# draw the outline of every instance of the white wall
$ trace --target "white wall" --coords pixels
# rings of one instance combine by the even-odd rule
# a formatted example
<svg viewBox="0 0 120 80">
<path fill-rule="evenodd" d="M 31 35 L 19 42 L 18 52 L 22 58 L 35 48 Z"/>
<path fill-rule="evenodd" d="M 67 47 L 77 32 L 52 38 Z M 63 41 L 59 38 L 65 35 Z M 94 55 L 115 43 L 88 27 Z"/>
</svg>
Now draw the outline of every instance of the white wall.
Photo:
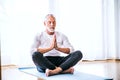
<svg viewBox="0 0 120 80">
<path fill-rule="evenodd" d="M 56 3 L 58 2 L 59 3 L 58 6 L 59 9 L 55 9 L 58 10 L 60 10 L 58 16 L 60 16 L 59 19 L 59 24 L 58 28 L 69 37 L 71 43 L 72 43 L 76 50 L 80 50 L 82 51 L 84 55 L 84 59 L 91 59 L 93 60 L 97 58 L 98 59 L 103 59 L 103 48 L 102 31 L 102 12 L 101 10 L 102 4 L 101 0 L 57 0 Z"/>
<path fill-rule="evenodd" d="M 3 65 L 8 64 L 30 64 L 31 62 L 30 48 L 33 41 L 34 35 L 38 32 L 42 31 L 44 29 L 43 24 L 43 16 L 45 16 L 48 12 L 48 5 L 49 5 L 47 0 L 14 0 L 4 0 L 6 1 L 2 1 L 2 5 L 0 7 L 1 7 L 1 11 L 0 16 L 1 14 L 1 19 L 2 19 L 0 23 L 2 23 L 1 26 L 1 53 L 2 63 Z"/>
<path fill-rule="evenodd" d="M 55 8 L 55 9 L 60 11 L 59 12 L 58 16 L 60 16 L 59 19 L 59 30 L 60 30 L 66 34 L 67 34 L 70 40 L 76 49 L 78 49 L 82 51 L 84 56 L 83 59 L 91 60 L 95 60 L 95 59 L 99 60 L 108 59 L 118 59 L 120 58 L 120 54 L 119 49 L 120 51 L 120 47 L 119 42 L 120 44 L 119 36 L 120 38 L 119 24 L 120 22 L 118 18 L 119 16 L 119 10 L 117 9 L 120 9 L 119 4 L 119 0 L 64 0 L 57 0 L 56 3 L 58 4 L 57 7 L 58 9 Z M 117 21 L 117 26 L 116 24 Z"/>
<path fill-rule="evenodd" d="M 24 65 L 28 64 L 32 64 L 30 53 L 30 48 L 34 38 L 35 34 L 44 30 L 43 23 L 44 16 L 48 13 L 54 13 L 57 19 L 57 30 L 62 32 L 67 35 L 70 41 L 75 48 L 76 50 L 80 49 L 83 53 L 84 57 L 83 59 L 93 60 L 95 59 L 99 59 L 120 58 L 120 29 L 119 27 L 120 23 L 119 24 L 120 18 L 120 10 L 117 12 L 120 6 L 119 7 L 120 1 L 118 0 L 51 0 L 2 0 L 0 6 L 0 15 L 1 45 L 1 51 L 2 65 L 11 64 Z M 113 15 L 119 15 L 119 20 L 118 18 L 117 23 L 115 23 L 116 17 Z M 117 34 L 116 32 L 115 30 L 117 30 Z M 118 9 L 115 8 L 117 7 Z"/>
</svg>

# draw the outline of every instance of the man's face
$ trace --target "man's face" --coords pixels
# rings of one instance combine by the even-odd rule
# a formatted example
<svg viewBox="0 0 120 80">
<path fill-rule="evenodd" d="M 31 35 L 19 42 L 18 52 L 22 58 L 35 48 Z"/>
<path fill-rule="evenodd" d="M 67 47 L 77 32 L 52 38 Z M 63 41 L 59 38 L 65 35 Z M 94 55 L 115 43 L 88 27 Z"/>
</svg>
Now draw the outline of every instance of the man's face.
<svg viewBox="0 0 120 80">
<path fill-rule="evenodd" d="M 45 25 L 48 32 L 54 32 L 55 30 L 56 22 L 54 17 L 50 16 L 49 15 L 44 23 L 44 25 Z"/>
</svg>

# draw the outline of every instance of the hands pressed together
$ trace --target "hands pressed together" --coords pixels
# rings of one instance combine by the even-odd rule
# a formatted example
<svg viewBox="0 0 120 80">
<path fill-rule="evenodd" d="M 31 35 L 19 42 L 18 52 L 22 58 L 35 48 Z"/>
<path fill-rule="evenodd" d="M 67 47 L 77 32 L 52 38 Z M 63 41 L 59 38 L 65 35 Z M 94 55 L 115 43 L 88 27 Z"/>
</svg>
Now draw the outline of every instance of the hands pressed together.
<svg viewBox="0 0 120 80">
<path fill-rule="evenodd" d="M 54 34 L 52 42 L 50 48 L 53 49 L 55 48 L 57 51 L 58 47 L 57 44 L 56 35 Z"/>
<path fill-rule="evenodd" d="M 50 47 L 46 48 L 38 48 L 37 51 L 43 53 L 43 54 L 51 50 L 55 49 L 61 52 L 69 54 L 70 50 L 69 48 L 64 48 L 58 47 L 57 42 L 56 35 L 54 33 L 53 39 L 51 43 Z"/>
</svg>

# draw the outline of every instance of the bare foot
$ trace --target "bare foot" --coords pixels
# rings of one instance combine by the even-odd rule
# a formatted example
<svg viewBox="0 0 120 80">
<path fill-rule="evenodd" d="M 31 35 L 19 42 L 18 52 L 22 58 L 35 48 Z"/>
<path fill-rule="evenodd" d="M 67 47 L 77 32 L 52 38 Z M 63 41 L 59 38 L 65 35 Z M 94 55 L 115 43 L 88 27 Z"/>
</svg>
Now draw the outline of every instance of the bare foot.
<svg viewBox="0 0 120 80">
<path fill-rule="evenodd" d="M 45 73 L 47 77 L 51 74 L 51 70 L 47 69 L 46 69 Z"/>
<path fill-rule="evenodd" d="M 74 72 L 74 68 L 72 67 L 62 72 L 63 73 L 68 73 L 73 74 Z"/>
<path fill-rule="evenodd" d="M 48 69 L 47 68 L 45 73 L 47 77 L 52 75 L 56 74 L 58 73 L 56 73 L 52 70 Z"/>
<path fill-rule="evenodd" d="M 46 69 L 45 73 L 47 77 L 50 76 L 60 73 L 62 70 L 60 67 L 55 68 L 57 69 L 52 70 Z"/>
</svg>

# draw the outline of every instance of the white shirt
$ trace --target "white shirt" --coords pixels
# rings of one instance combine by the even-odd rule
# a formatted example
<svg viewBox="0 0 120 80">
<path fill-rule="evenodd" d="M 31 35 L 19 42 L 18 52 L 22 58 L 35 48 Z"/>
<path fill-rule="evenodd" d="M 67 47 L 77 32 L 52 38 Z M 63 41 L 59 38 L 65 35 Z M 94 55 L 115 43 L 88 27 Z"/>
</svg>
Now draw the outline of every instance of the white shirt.
<svg viewBox="0 0 120 80">
<path fill-rule="evenodd" d="M 46 34 L 48 33 L 45 31 L 40 34 L 36 34 L 38 35 L 35 37 L 34 45 L 33 43 L 31 53 L 35 53 L 33 52 L 37 51 L 37 48 L 45 48 L 50 47 L 51 43 L 53 39 L 53 35 Z M 68 40 L 68 38 L 63 34 L 59 32 L 55 32 L 56 36 L 57 46 L 60 47 L 65 48 L 69 48 L 70 49 L 70 53 L 71 52 L 74 50 L 72 46 Z M 55 49 L 54 49 L 50 51 L 49 51 L 44 54 L 44 56 L 60 56 L 61 54 L 61 52 Z"/>
</svg>

